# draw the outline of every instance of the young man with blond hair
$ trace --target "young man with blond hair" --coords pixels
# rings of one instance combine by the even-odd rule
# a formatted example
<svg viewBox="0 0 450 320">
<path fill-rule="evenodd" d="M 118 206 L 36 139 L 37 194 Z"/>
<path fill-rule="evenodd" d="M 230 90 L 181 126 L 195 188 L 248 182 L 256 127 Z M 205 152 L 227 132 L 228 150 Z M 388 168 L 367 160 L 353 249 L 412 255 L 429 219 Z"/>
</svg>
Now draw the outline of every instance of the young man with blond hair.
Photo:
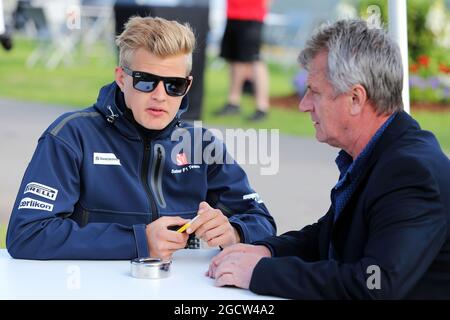
<svg viewBox="0 0 450 320">
<path fill-rule="evenodd" d="M 176 250 L 185 248 L 190 234 L 194 234 L 212 246 L 226 247 L 236 243 L 247 243 L 275 234 L 275 223 L 260 199 L 250 187 L 245 173 L 236 162 L 229 164 L 218 161 L 195 163 L 191 161 L 194 150 L 205 151 L 206 143 L 192 139 L 195 129 L 180 121 L 180 115 L 189 107 L 186 95 L 193 80 L 191 75 L 192 55 L 195 45 L 195 37 L 189 26 L 159 18 L 132 17 L 128 22 L 123 32 L 116 40 L 120 53 L 120 63 L 115 69 L 115 81 L 101 89 L 96 103 L 87 109 L 62 115 L 43 133 L 21 184 L 8 229 L 7 240 L 8 251 L 14 258 L 39 259 L 128 259 L 147 256 L 169 259 Z M 179 131 L 183 133 L 178 135 L 190 140 L 192 148 L 177 149 L 180 143 L 172 137 Z M 197 216 L 186 234 L 173 231 Z M 215 144 L 225 149 L 222 143 L 213 139 Z"/>
</svg>

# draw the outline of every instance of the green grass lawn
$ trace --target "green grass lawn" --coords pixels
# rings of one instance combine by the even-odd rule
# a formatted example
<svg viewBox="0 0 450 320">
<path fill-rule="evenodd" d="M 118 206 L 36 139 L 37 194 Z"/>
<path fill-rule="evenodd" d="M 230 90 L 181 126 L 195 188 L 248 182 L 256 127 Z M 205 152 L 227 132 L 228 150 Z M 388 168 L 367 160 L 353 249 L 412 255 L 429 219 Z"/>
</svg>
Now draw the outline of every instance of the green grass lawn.
<svg viewBox="0 0 450 320">
<path fill-rule="evenodd" d="M 0 249 L 6 248 L 5 247 L 6 233 L 7 227 L 6 225 L 0 225 Z"/>
<path fill-rule="evenodd" d="M 96 99 L 99 88 L 103 85 L 113 80 L 113 69 L 116 61 L 115 53 L 99 47 L 96 56 L 87 58 L 77 53 L 77 63 L 73 66 L 61 66 L 53 70 L 48 70 L 42 65 L 38 65 L 32 68 L 27 68 L 24 63 L 34 46 L 33 42 L 27 40 L 19 39 L 11 52 L 0 51 L 0 96 L 60 105 L 83 107 L 91 105 Z M 219 109 L 226 101 L 228 82 L 228 73 L 225 66 L 218 67 L 212 58 L 207 64 L 205 76 L 205 93 L 203 106 L 203 119 L 206 125 L 213 126 L 271 128 L 279 128 L 281 133 L 306 136 L 313 136 L 314 132 L 309 115 L 300 113 L 296 108 L 289 110 L 278 108 L 272 106 L 268 119 L 256 125 L 245 121 L 244 117 L 254 111 L 253 100 L 245 96 L 242 103 L 244 115 L 219 118 L 213 116 L 213 111 Z M 426 130 L 434 131 L 446 152 L 450 152 L 450 112 L 442 113 L 420 111 L 412 114 Z M 298 68 L 285 68 L 275 65 L 270 65 L 270 96 L 281 96 L 293 93 L 292 79 Z"/>
<path fill-rule="evenodd" d="M 97 57 L 85 59 L 77 55 L 77 63 L 72 66 L 61 66 L 53 70 L 48 70 L 43 64 L 38 64 L 32 68 L 25 67 L 25 61 L 34 47 L 33 42 L 22 40 L 15 41 L 15 46 L 11 52 L 0 51 L 0 79 L 2 84 L 0 87 L 0 96 L 60 105 L 75 106 L 88 106 L 94 102 L 99 88 L 112 79 L 113 73 L 114 57 L 110 54 L 106 54 L 103 58 Z"/>
</svg>

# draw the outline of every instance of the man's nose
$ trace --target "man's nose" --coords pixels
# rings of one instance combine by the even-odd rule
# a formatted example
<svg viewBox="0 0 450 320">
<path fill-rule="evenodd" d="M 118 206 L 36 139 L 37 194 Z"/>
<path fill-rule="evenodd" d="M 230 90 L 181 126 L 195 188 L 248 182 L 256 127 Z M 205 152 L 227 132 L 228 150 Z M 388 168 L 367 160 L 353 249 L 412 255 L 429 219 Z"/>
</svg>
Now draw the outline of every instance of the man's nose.
<svg viewBox="0 0 450 320">
<path fill-rule="evenodd" d="M 311 102 L 308 96 L 308 93 L 306 93 L 302 99 L 301 99 L 298 107 L 301 112 L 309 112 L 313 109 L 312 106 Z"/>
<path fill-rule="evenodd" d="M 163 81 L 159 81 L 155 89 L 151 92 L 152 94 L 152 98 L 159 100 L 164 100 L 166 97 L 166 92 L 164 87 L 164 83 Z"/>
</svg>

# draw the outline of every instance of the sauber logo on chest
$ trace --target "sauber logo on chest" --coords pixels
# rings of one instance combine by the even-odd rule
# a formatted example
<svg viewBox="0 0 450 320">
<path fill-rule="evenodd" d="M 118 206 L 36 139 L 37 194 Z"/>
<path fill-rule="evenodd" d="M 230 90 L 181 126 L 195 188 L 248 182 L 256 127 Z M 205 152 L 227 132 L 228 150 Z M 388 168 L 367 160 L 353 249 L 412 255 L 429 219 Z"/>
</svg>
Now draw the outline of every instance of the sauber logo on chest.
<svg viewBox="0 0 450 320">
<path fill-rule="evenodd" d="M 55 200 L 57 196 L 58 192 L 58 190 L 42 184 L 34 182 L 31 182 L 26 185 L 24 192 L 24 194 L 29 193 L 30 193 L 46 198 L 50 200 Z"/>
<path fill-rule="evenodd" d="M 116 165 L 121 166 L 120 159 L 118 159 L 114 153 L 102 153 L 94 152 L 93 155 L 93 164 L 98 165 Z"/>
<path fill-rule="evenodd" d="M 178 174 L 187 172 L 193 169 L 198 169 L 201 167 L 198 165 L 188 165 L 188 166 L 178 169 L 171 169 L 171 173 L 174 174 Z"/>
</svg>

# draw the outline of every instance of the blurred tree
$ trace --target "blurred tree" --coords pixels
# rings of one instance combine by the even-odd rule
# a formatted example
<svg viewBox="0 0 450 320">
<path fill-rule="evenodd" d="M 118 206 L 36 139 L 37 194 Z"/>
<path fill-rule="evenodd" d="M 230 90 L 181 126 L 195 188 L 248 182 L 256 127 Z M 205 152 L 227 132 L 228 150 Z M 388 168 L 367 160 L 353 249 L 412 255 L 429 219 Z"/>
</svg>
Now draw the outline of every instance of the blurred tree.
<svg viewBox="0 0 450 320">
<path fill-rule="evenodd" d="M 427 16 L 430 8 L 434 1 L 424 0 L 407 0 L 407 7 L 408 33 L 408 42 L 409 54 L 412 59 L 415 60 L 422 55 L 428 55 L 430 50 L 434 45 L 434 36 L 427 24 Z M 369 10 L 370 6 L 375 5 L 380 8 L 381 20 L 384 26 L 388 26 L 388 0 L 361 0 L 358 6 L 358 10 L 363 18 L 367 19 L 373 12 Z"/>
</svg>

